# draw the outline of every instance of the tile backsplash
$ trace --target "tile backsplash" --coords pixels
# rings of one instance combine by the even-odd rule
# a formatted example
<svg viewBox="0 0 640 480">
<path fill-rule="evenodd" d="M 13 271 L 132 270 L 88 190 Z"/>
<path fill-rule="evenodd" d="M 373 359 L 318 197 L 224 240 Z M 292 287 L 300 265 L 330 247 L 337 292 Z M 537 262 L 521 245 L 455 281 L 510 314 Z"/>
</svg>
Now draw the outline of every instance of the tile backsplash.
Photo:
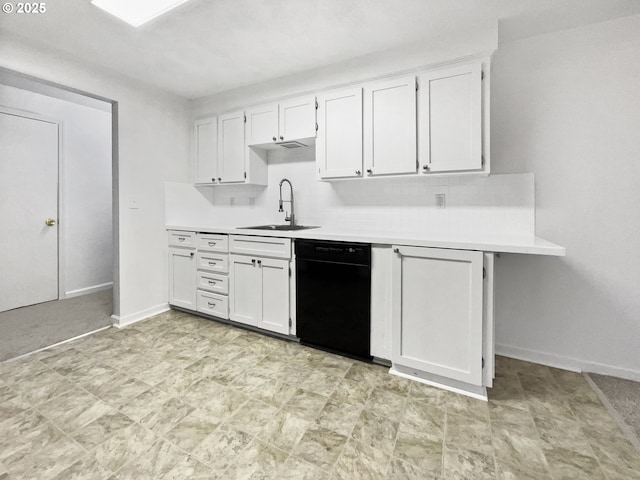
<svg viewBox="0 0 640 480">
<path fill-rule="evenodd" d="M 278 213 L 279 183 L 282 178 L 287 177 L 294 186 L 296 219 L 298 223 L 355 231 L 380 231 L 382 226 L 391 233 L 468 234 L 533 235 L 535 231 L 535 199 L 533 174 L 492 175 L 487 177 L 473 176 L 410 177 L 359 179 L 325 182 L 317 180 L 312 148 L 302 151 L 272 152 L 269 158 L 268 187 L 237 185 L 195 187 L 191 184 L 166 182 L 166 223 L 172 225 L 219 226 L 240 226 L 264 223 L 284 223 L 284 213 Z M 445 208 L 437 206 L 436 194 L 445 194 Z M 287 185 L 283 189 L 283 198 L 288 199 L 289 191 Z"/>
</svg>

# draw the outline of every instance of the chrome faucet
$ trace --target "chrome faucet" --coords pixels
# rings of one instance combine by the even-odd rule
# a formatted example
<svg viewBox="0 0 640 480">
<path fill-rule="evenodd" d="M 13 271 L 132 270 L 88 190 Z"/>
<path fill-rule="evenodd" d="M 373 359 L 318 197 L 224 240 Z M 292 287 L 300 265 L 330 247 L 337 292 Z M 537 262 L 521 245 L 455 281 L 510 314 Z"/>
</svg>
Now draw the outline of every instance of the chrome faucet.
<svg viewBox="0 0 640 480">
<path fill-rule="evenodd" d="M 283 178 L 279 184 L 280 193 L 279 206 L 279 213 L 284 211 L 283 207 L 283 203 L 282 194 L 282 187 L 284 182 L 288 183 L 290 188 L 290 198 L 289 202 L 291 207 L 291 211 L 290 215 L 285 210 L 285 221 L 290 223 L 291 226 L 295 225 L 294 202 L 293 188 L 291 182 L 287 178 Z"/>
</svg>

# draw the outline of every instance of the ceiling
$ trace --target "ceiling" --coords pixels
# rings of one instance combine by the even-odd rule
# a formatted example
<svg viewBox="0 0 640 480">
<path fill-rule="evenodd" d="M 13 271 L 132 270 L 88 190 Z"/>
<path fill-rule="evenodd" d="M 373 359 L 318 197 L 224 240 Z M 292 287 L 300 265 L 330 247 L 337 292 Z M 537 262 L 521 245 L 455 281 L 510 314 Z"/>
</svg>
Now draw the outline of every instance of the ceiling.
<svg viewBox="0 0 640 480">
<path fill-rule="evenodd" d="M 134 28 L 90 4 L 89 0 L 54 0 L 46 3 L 46 14 L 0 15 L 0 42 L 5 38 L 13 38 L 38 48 L 95 66 L 103 67 L 186 98 L 196 98 L 309 70 L 377 52 L 439 37 L 463 25 L 499 20 L 501 38 L 507 35 L 511 39 L 640 13 L 640 1 L 634 0 L 192 0 L 139 28 Z"/>
</svg>

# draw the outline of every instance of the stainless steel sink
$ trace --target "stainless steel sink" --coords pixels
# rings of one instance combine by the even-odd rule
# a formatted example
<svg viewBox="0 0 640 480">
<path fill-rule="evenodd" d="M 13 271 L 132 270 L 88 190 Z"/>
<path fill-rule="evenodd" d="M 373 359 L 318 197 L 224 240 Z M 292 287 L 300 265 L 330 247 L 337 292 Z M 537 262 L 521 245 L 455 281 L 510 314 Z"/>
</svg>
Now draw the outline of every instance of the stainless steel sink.
<svg viewBox="0 0 640 480">
<path fill-rule="evenodd" d="M 280 225 L 273 224 L 269 225 L 265 225 L 242 227 L 236 227 L 239 229 L 270 230 L 273 231 L 292 231 L 319 228 L 319 226 L 315 226 L 293 225 L 286 224 Z"/>
</svg>

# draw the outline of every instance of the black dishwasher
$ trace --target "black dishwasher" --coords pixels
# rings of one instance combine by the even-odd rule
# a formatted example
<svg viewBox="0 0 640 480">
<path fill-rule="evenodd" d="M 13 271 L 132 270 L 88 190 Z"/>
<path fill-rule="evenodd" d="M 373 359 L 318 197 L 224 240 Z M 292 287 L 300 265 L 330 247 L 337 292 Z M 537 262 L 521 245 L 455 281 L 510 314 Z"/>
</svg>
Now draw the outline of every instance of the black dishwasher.
<svg viewBox="0 0 640 480">
<path fill-rule="evenodd" d="M 307 345 L 357 358 L 370 360 L 371 248 L 369 244 L 311 240 L 295 240 L 296 262 L 296 331 L 301 343 Z"/>
</svg>

